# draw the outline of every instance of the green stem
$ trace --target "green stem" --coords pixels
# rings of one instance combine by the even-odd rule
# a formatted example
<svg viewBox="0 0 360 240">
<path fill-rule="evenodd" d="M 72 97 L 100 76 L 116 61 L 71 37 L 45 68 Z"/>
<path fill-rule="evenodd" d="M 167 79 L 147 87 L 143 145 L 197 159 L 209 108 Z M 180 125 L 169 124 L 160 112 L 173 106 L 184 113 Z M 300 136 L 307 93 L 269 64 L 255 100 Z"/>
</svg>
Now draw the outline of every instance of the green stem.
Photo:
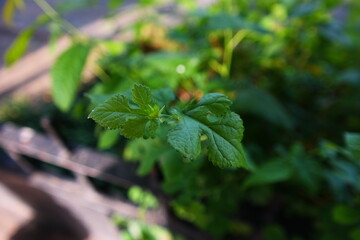
<svg viewBox="0 0 360 240">
<path fill-rule="evenodd" d="M 100 78 L 103 82 L 108 81 L 108 82 L 111 81 L 111 78 L 100 65 L 97 64 L 96 67 L 96 72 L 93 72 L 94 76 L 95 75 Z"/>
<path fill-rule="evenodd" d="M 243 29 L 244 30 L 239 30 L 233 37 L 228 44 L 229 44 L 232 49 L 235 49 L 238 44 L 244 39 L 248 32 L 247 31 Z"/>
<path fill-rule="evenodd" d="M 229 77 L 231 68 L 232 59 L 233 51 L 232 44 L 228 44 L 230 43 L 233 35 L 233 31 L 230 29 L 226 29 L 228 30 L 224 30 L 224 50 L 223 59 L 223 63 L 225 67 L 226 71 L 224 71 L 224 73 L 225 77 Z"/>
<path fill-rule="evenodd" d="M 72 36 L 76 39 L 80 39 L 85 40 L 86 38 L 79 30 L 67 21 L 63 19 L 57 11 L 45 0 L 34 0 L 37 5 L 42 9 L 44 13 L 48 16 L 55 22 L 59 24 L 68 34 Z"/>
<path fill-rule="evenodd" d="M 87 36 L 86 36 L 81 32 L 73 25 L 67 21 L 63 19 L 59 13 L 45 0 L 34 0 L 36 3 L 43 11 L 47 16 L 62 27 L 69 35 L 73 39 L 78 42 L 88 42 L 89 40 Z M 108 81 L 111 79 L 109 75 L 100 67 L 102 66 L 97 65 L 96 68 L 96 72 L 92 71 L 94 75 L 98 77 L 103 81 Z"/>
<path fill-rule="evenodd" d="M 223 76 L 228 77 L 229 77 L 231 69 L 232 60 L 233 50 L 232 44 L 230 44 L 233 38 L 233 30 L 231 29 L 228 29 L 224 30 L 224 46 L 223 63 L 224 67 Z M 224 11 L 228 13 L 228 14 L 232 14 L 233 10 L 233 7 L 232 0 L 223 0 L 223 3 Z"/>
</svg>

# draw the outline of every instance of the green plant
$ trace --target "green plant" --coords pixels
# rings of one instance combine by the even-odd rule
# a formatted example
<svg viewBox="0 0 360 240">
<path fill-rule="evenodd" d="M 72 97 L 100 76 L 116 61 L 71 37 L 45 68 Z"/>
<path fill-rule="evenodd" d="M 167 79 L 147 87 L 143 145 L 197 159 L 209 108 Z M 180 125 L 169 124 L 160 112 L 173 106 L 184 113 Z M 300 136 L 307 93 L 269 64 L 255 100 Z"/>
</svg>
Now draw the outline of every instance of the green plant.
<svg viewBox="0 0 360 240">
<path fill-rule="evenodd" d="M 360 54 L 358 30 L 360 7 L 356 1 L 325 0 L 319 1 L 285 0 L 279 1 L 257 0 L 219 1 L 206 8 L 198 9 L 194 0 L 177 1 L 179 7 L 187 10 L 181 24 L 172 27 L 164 26 L 153 13 L 141 17 L 135 25 L 126 28 L 134 33 L 133 42 L 124 42 L 74 37 L 73 31 L 67 31 L 74 41 L 73 45 L 61 55 L 54 67 L 54 102 L 61 110 L 84 118 L 88 115 L 105 128 L 94 128 L 99 147 L 117 152 L 127 160 L 139 163 L 138 175 L 155 174 L 169 200 L 169 207 L 176 216 L 219 238 L 228 239 L 253 239 L 260 236 L 266 239 L 358 239 L 359 233 L 358 213 L 360 186 L 359 138 L 360 126 L 360 77 L 359 64 L 353 57 Z M 100 48 L 103 50 L 96 65 L 101 69 L 85 89 L 81 87 L 81 74 L 88 54 Z M 217 146 L 214 130 L 222 135 L 225 143 Z M 141 1 L 142 6 L 155 6 L 152 1 Z M 63 20 L 51 19 L 53 23 L 63 26 Z M 242 140 L 243 119 L 247 136 Z M 111 1 L 110 5 L 115 6 L 122 1 Z M 215 168 L 208 160 L 223 168 Z M 226 149 L 224 156 L 216 155 Z"/>
<path fill-rule="evenodd" d="M 193 100 L 187 103 L 181 103 L 169 109 L 164 108 L 174 99 L 174 95 L 168 92 L 167 99 L 161 99 L 161 101 L 156 101 L 153 97 L 150 89 L 144 85 L 136 84 L 132 90 L 132 94 L 131 103 L 125 94 L 116 94 L 98 106 L 88 116 L 107 129 L 120 129 L 120 134 L 131 139 L 143 137 L 147 138 L 156 136 L 156 132 L 161 124 L 165 122 L 169 125 L 167 139 L 169 144 L 187 159 L 192 160 L 198 157 L 201 151 L 201 139 L 206 137 L 208 141 L 209 157 L 210 161 L 215 165 L 221 167 L 247 167 L 244 151 L 242 147 L 241 142 L 243 135 L 243 126 L 242 121 L 239 116 L 229 110 L 231 102 L 225 95 L 218 93 L 211 93 L 203 96 L 200 101 L 196 102 Z M 158 90 L 157 94 L 163 95 Z"/>
</svg>

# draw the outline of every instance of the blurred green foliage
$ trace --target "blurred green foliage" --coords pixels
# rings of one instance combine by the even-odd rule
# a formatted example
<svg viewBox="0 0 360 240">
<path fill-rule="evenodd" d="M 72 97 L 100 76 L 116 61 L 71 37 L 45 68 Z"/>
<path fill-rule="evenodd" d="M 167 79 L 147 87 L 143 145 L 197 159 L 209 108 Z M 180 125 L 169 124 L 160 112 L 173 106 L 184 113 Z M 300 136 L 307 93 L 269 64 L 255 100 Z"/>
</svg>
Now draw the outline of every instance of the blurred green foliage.
<svg viewBox="0 0 360 240">
<path fill-rule="evenodd" d="M 232 110 L 238 113 L 244 121 L 245 133 L 243 142 L 250 162 L 249 170 L 219 169 L 207 161 L 206 151 L 201 152 L 200 159 L 192 162 L 179 156 L 166 142 L 161 129 L 157 139 L 138 139 L 125 142 L 124 159 L 140 162 L 138 173 L 144 175 L 154 171 L 160 172 L 163 191 L 171 197 L 171 208 L 176 215 L 220 239 L 288 239 L 321 239 L 328 240 L 349 239 L 356 240 L 360 238 L 360 63 L 357 56 L 360 56 L 360 4 L 356 1 L 328 0 L 283 0 L 279 1 L 267 0 L 220 0 L 206 8 L 200 8 L 194 1 L 182 0 L 175 3 L 178 8 L 186 11 L 180 25 L 169 27 L 158 20 L 161 16 L 143 16 L 131 29 L 134 34 L 134 40 L 128 43 L 112 42 L 97 62 L 107 76 L 97 78 L 84 90 L 92 101 L 89 107 L 81 107 L 84 118 L 93 107 L 118 92 L 126 93 L 134 83 L 142 83 L 158 93 L 153 95 L 171 106 L 173 100 L 188 101 L 193 98 L 200 99 L 205 93 L 218 92 L 226 94 L 233 102 Z M 120 136 L 106 130 L 96 129 L 100 149 L 110 148 Z M 71 111 L 78 105 L 84 106 L 84 99 L 67 96 L 72 102 L 67 109 Z M 163 1 L 140 1 L 141 7 L 150 7 L 164 3 Z M 108 41 L 90 40 L 84 42 L 94 49 Z M 123 1 L 109 1 L 109 8 L 117 8 Z M 83 61 L 75 57 L 67 60 L 72 63 Z M 80 90 L 75 83 L 73 90 Z M 74 94 L 66 91 L 60 94 Z"/>
</svg>

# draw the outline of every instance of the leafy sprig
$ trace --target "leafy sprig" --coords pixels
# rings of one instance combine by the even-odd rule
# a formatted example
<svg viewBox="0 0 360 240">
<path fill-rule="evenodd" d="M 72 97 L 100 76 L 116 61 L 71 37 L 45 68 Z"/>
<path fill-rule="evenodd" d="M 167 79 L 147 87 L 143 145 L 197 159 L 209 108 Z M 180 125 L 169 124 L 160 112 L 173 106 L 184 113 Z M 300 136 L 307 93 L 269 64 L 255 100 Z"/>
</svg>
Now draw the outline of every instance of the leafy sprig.
<svg viewBox="0 0 360 240">
<path fill-rule="evenodd" d="M 172 107 L 158 106 L 159 101 L 155 100 L 149 87 L 139 84 L 135 84 L 132 90 L 131 99 L 123 94 L 115 94 L 106 101 L 98 106 L 90 113 L 89 117 L 105 128 L 112 129 L 120 129 L 120 134 L 130 139 L 156 137 L 157 130 L 161 124 L 169 124 L 167 139 L 168 143 L 185 157 L 191 160 L 195 159 L 200 155 L 203 136 L 207 139 L 209 160 L 215 165 L 219 167 L 246 167 L 246 157 L 241 143 L 243 136 L 244 127 L 240 116 L 229 110 L 232 103 L 228 97 L 220 93 L 214 93 L 206 94 L 199 102 L 191 101 L 182 108 L 176 105 Z M 170 114 L 163 114 L 164 111 Z"/>
</svg>

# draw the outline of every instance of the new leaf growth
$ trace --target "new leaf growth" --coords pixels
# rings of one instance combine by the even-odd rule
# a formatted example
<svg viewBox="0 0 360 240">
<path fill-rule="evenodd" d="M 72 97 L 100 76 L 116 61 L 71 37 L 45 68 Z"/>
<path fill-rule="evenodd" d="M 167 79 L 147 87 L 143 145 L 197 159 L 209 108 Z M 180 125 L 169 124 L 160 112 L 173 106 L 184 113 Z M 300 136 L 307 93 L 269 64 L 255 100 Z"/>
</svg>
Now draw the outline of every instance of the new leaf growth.
<svg viewBox="0 0 360 240">
<path fill-rule="evenodd" d="M 209 160 L 215 165 L 219 167 L 246 167 L 246 157 L 241 143 L 244 128 L 240 116 L 235 113 L 230 111 L 231 102 L 228 97 L 220 93 L 213 93 L 207 94 L 198 102 L 192 102 L 181 110 L 176 106 L 166 110 L 174 115 L 166 115 L 161 113 L 164 107 L 160 108 L 153 97 L 150 88 L 140 84 L 135 84 L 132 90 L 132 95 L 131 100 L 122 94 L 116 94 L 103 103 L 99 105 L 90 113 L 89 117 L 105 128 L 112 129 L 120 129 L 120 134 L 131 139 L 143 137 L 146 138 L 155 136 L 160 123 L 169 122 L 169 128 L 167 138 L 169 144 L 186 158 L 191 159 L 195 159 L 200 155 L 201 149 L 201 137 L 206 136 L 208 143 L 208 148 Z"/>
</svg>

